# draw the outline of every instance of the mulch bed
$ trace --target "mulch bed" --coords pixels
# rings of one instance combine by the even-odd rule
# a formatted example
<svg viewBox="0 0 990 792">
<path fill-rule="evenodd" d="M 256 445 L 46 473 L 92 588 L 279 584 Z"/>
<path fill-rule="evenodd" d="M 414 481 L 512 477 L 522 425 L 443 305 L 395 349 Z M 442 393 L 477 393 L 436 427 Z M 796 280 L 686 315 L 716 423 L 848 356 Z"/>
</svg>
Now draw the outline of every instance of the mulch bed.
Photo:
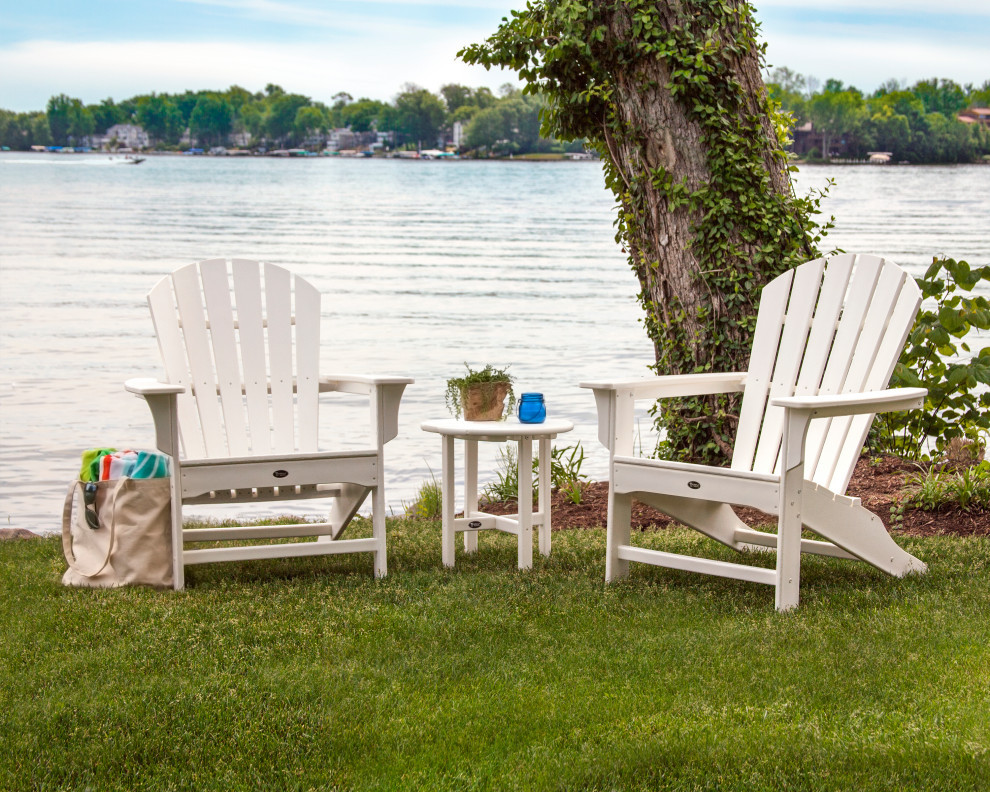
<svg viewBox="0 0 990 792">
<path fill-rule="evenodd" d="M 972 536 L 990 536 L 990 512 L 983 510 L 966 512 L 954 505 L 937 511 L 905 510 L 901 524 L 897 525 L 891 520 L 891 508 L 904 489 L 906 477 L 919 471 L 917 467 L 895 457 L 883 457 L 876 464 L 864 457 L 859 460 L 847 491 L 848 495 L 861 498 L 863 505 L 878 516 L 888 529 L 895 527 L 901 534 L 922 536 L 943 535 Z M 554 492 L 551 505 L 553 529 L 599 528 L 606 525 L 608 482 L 591 482 L 583 488 L 582 504 L 574 504 L 562 493 Z M 632 511 L 632 525 L 641 530 L 663 528 L 671 524 L 671 519 L 641 502 L 634 501 Z M 775 518 L 753 509 L 736 509 L 742 520 L 752 526 L 774 524 Z M 511 514 L 517 511 L 516 502 L 487 503 L 481 508 L 491 514 Z"/>
</svg>

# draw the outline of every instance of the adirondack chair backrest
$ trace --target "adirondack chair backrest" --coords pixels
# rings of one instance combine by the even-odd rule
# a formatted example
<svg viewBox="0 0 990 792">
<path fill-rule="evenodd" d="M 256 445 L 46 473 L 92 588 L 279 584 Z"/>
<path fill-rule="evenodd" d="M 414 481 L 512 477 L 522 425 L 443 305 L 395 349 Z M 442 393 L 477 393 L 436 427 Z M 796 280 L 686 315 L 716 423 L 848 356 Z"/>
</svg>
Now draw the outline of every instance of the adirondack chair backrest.
<svg viewBox="0 0 990 792">
<path fill-rule="evenodd" d="M 808 262 L 774 279 L 762 293 L 731 468 L 767 473 L 779 473 L 784 410 L 768 405 L 769 397 L 803 395 L 856 393 L 886 388 L 921 304 L 920 290 L 912 277 L 894 263 L 875 256 L 846 254 Z M 806 478 L 839 494 L 844 494 L 873 419 L 872 415 L 812 420 L 806 448 Z"/>
<path fill-rule="evenodd" d="M 320 292 L 282 267 L 253 261 L 214 259 L 182 267 L 159 281 L 148 295 L 148 299 L 168 382 L 187 386 L 177 402 L 183 457 L 193 459 L 216 458 L 317 451 L 318 441 L 318 372 L 320 341 Z"/>
</svg>

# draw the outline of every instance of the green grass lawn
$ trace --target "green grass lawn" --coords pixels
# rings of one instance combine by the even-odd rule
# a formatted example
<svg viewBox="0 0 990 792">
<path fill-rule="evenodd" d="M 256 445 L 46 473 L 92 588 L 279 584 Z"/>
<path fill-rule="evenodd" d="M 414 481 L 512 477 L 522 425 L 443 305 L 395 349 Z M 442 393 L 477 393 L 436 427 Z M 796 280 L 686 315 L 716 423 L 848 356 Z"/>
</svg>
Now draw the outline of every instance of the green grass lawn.
<svg viewBox="0 0 990 792">
<path fill-rule="evenodd" d="M 930 567 L 929 575 L 896 581 L 862 563 L 806 557 L 800 609 L 784 615 L 774 612 L 772 588 L 634 564 L 630 580 L 604 585 L 604 530 L 555 532 L 553 556 L 519 573 L 513 536 L 482 534 L 478 556 L 459 556 L 455 572 L 441 567 L 439 524 L 390 521 L 389 578 L 374 581 L 370 555 L 190 567 L 184 592 L 69 590 L 59 584 L 64 565 L 58 540 L 5 542 L 0 547 L 2 634 L 0 700 L 0 790 L 474 789 L 653 790 L 987 790 L 990 786 L 990 546 L 986 539 L 898 539 Z M 641 543 L 681 553 L 712 546 L 694 533 L 675 530 L 638 536 Z"/>
</svg>

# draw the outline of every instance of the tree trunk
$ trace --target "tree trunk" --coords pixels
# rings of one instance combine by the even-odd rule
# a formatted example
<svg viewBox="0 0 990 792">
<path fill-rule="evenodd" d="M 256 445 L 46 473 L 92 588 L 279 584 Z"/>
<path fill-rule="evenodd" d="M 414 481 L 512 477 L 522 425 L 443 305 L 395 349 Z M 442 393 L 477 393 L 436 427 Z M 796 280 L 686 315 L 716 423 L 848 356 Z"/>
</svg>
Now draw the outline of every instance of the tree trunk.
<svg viewBox="0 0 990 792">
<path fill-rule="evenodd" d="M 727 317 L 739 309 L 726 306 L 723 295 L 712 291 L 700 276 L 705 252 L 699 249 L 694 231 L 702 222 L 704 210 L 683 206 L 671 208 L 667 193 L 640 179 L 645 204 L 634 205 L 631 199 L 623 200 L 625 210 L 639 215 L 640 227 L 625 240 L 643 291 L 658 313 L 653 317 L 662 333 L 675 328 L 692 349 L 687 361 L 666 360 L 659 338 L 653 338 L 661 373 L 686 373 L 710 363 L 710 339 L 706 339 L 708 323 L 697 318 L 712 308 L 717 315 Z M 683 182 L 692 193 L 712 182 L 708 161 L 713 152 L 700 124 L 670 91 L 671 67 L 662 59 L 641 59 L 615 70 L 615 111 L 623 127 L 639 132 L 619 142 L 605 128 L 609 153 L 627 186 L 659 166 L 667 172 L 675 184 Z M 790 196 L 791 188 L 786 161 L 775 155 L 776 136 L 771 121 L 760 105 L 764 90 L 758 53 L 752 49 L 727 57 L 728 76 L 741 84 L 746 101 L 736 109 L 741 117 L 759 117 L 768 143 L 761 157 L 772 191 Z M 614 40 L 606 45 L 617 47 L 632 36 L 631 12 L 628 5 L 617 2 L 609 31 Z M 666 30 L 679 23 L 680 3 L 657 3 L 657 11 Z M 746 241 L 737 234 L 731 239 L 742 259 L 752 259 L 754 250 L 766 240 Z M 746 328 L 734 328 L 733 340 L 748 341 Z M 744 367 L 747 359 L 737 358 L 737 366 Z M 753 294 L 748 304 L 754 305 L 759 294 Z"/>
<path fill-rule="evenodd" d="M 590 0 L 580 8 L 571 3 L 533 2 L 514 14 L 485 45 L 469 48 L 460 54 L 470 62 L 512 67 L 548 100 L 543 130 L 565 140 L 583 137 L 602 154 L 606 180 L 619 202 L 618 239 L 639 279 L 646 329 L 655 347 L 656 371 L 663 374 L 746 369 L 760 291 L 765 282 L 816 253 L 809 215 L 815 202 L 795 200 L 774 116 L 761 79 L 762 53 L 749 5 L 743 0 L 665 0 L 631 3 L 618 0 Z M 708 463 L 730 452 L 735 423 L 732 396 L 665 402 L 659 422 L 668 433 L 667 453 Z"/>
</svg>

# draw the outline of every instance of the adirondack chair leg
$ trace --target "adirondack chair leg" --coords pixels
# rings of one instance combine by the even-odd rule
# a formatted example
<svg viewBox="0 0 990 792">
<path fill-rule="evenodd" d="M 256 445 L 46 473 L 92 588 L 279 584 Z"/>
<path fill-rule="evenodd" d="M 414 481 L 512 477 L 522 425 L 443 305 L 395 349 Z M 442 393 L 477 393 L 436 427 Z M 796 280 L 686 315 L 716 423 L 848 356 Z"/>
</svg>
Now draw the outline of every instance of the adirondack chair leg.
<svg viewBox="0 0 990 792">
<path fill-rule="evenodd" d="M 619 545 L 629 545 L 631 533 L 631 495 L 615 493 L 615 486 L 610 484 L 607 517 L 607 533 L 606 570 L 605 581 L 609 582 L 627 577 L 629 572 L 629 561 L 618 558 Z"/>
<path fill-rule="evenodd" d="M 171 394 L 147 394 L 143 396 L 151 411 L 156 433 L 156 448 L 169 457 L 169 465 L 171 500 L 171 528 L 173 583 L 174 590 L 182 590 L 184 586 L 183 541 L 182 535 L 181 464 L 179 460 L 179 435 L 176 394 Z"/>
<path fill-rule="evenodd" d="M 184 589 L 183 535 L 181 497 L 179 483 L 177 462 L 173 457 L 172 461 L 171 494 L 171 533 L 173 577 L 173 587 L 176 591 Z"/>
<path fill-rule="evenodd" d="M 777 611 L 785 611 L 797 607 L 799 603 L 801 548 L 801 522 L 803 467 L 796 471 L 788 471 L 782 482 L 781 495 L 782 504 L 779 517 L 776 568 L 777 579 L 776 588 L 775 603 Z"/>
<path fill-rule="evenodd" d="M 785 611 L 799 606 L 803 490 L 804 482 L 804 447 L 811 416 L 808 410 L 788 410 L 785 417 L 781 449 L 784 472 L 781 479 L 776 568 L 775 604 L 778 611 Z"/>
<path fill-rule="evenodd" d="M 912 572 L 921 573 L 927 571 L 927 565 L 901 548 L 891 537 L 880 519 L 850 498 L 836 495 L 825 488 L 806 483 L 805 499 L 806 511 L 804 522 L 807 527 L 860 559 L 893 576 L 900 577 Z"/>
<path fill-rule="evenodd" d="M 387 568 L 385 504 L 384 488 L 380 480 L 378 485 L 372 489 L 373 527 L 373 536 L 376 541 L 376 548 L 373 553 L 374 559 L 374 573 L 376 578 L 384 578 L 387 574 Z"/>
</svg>

